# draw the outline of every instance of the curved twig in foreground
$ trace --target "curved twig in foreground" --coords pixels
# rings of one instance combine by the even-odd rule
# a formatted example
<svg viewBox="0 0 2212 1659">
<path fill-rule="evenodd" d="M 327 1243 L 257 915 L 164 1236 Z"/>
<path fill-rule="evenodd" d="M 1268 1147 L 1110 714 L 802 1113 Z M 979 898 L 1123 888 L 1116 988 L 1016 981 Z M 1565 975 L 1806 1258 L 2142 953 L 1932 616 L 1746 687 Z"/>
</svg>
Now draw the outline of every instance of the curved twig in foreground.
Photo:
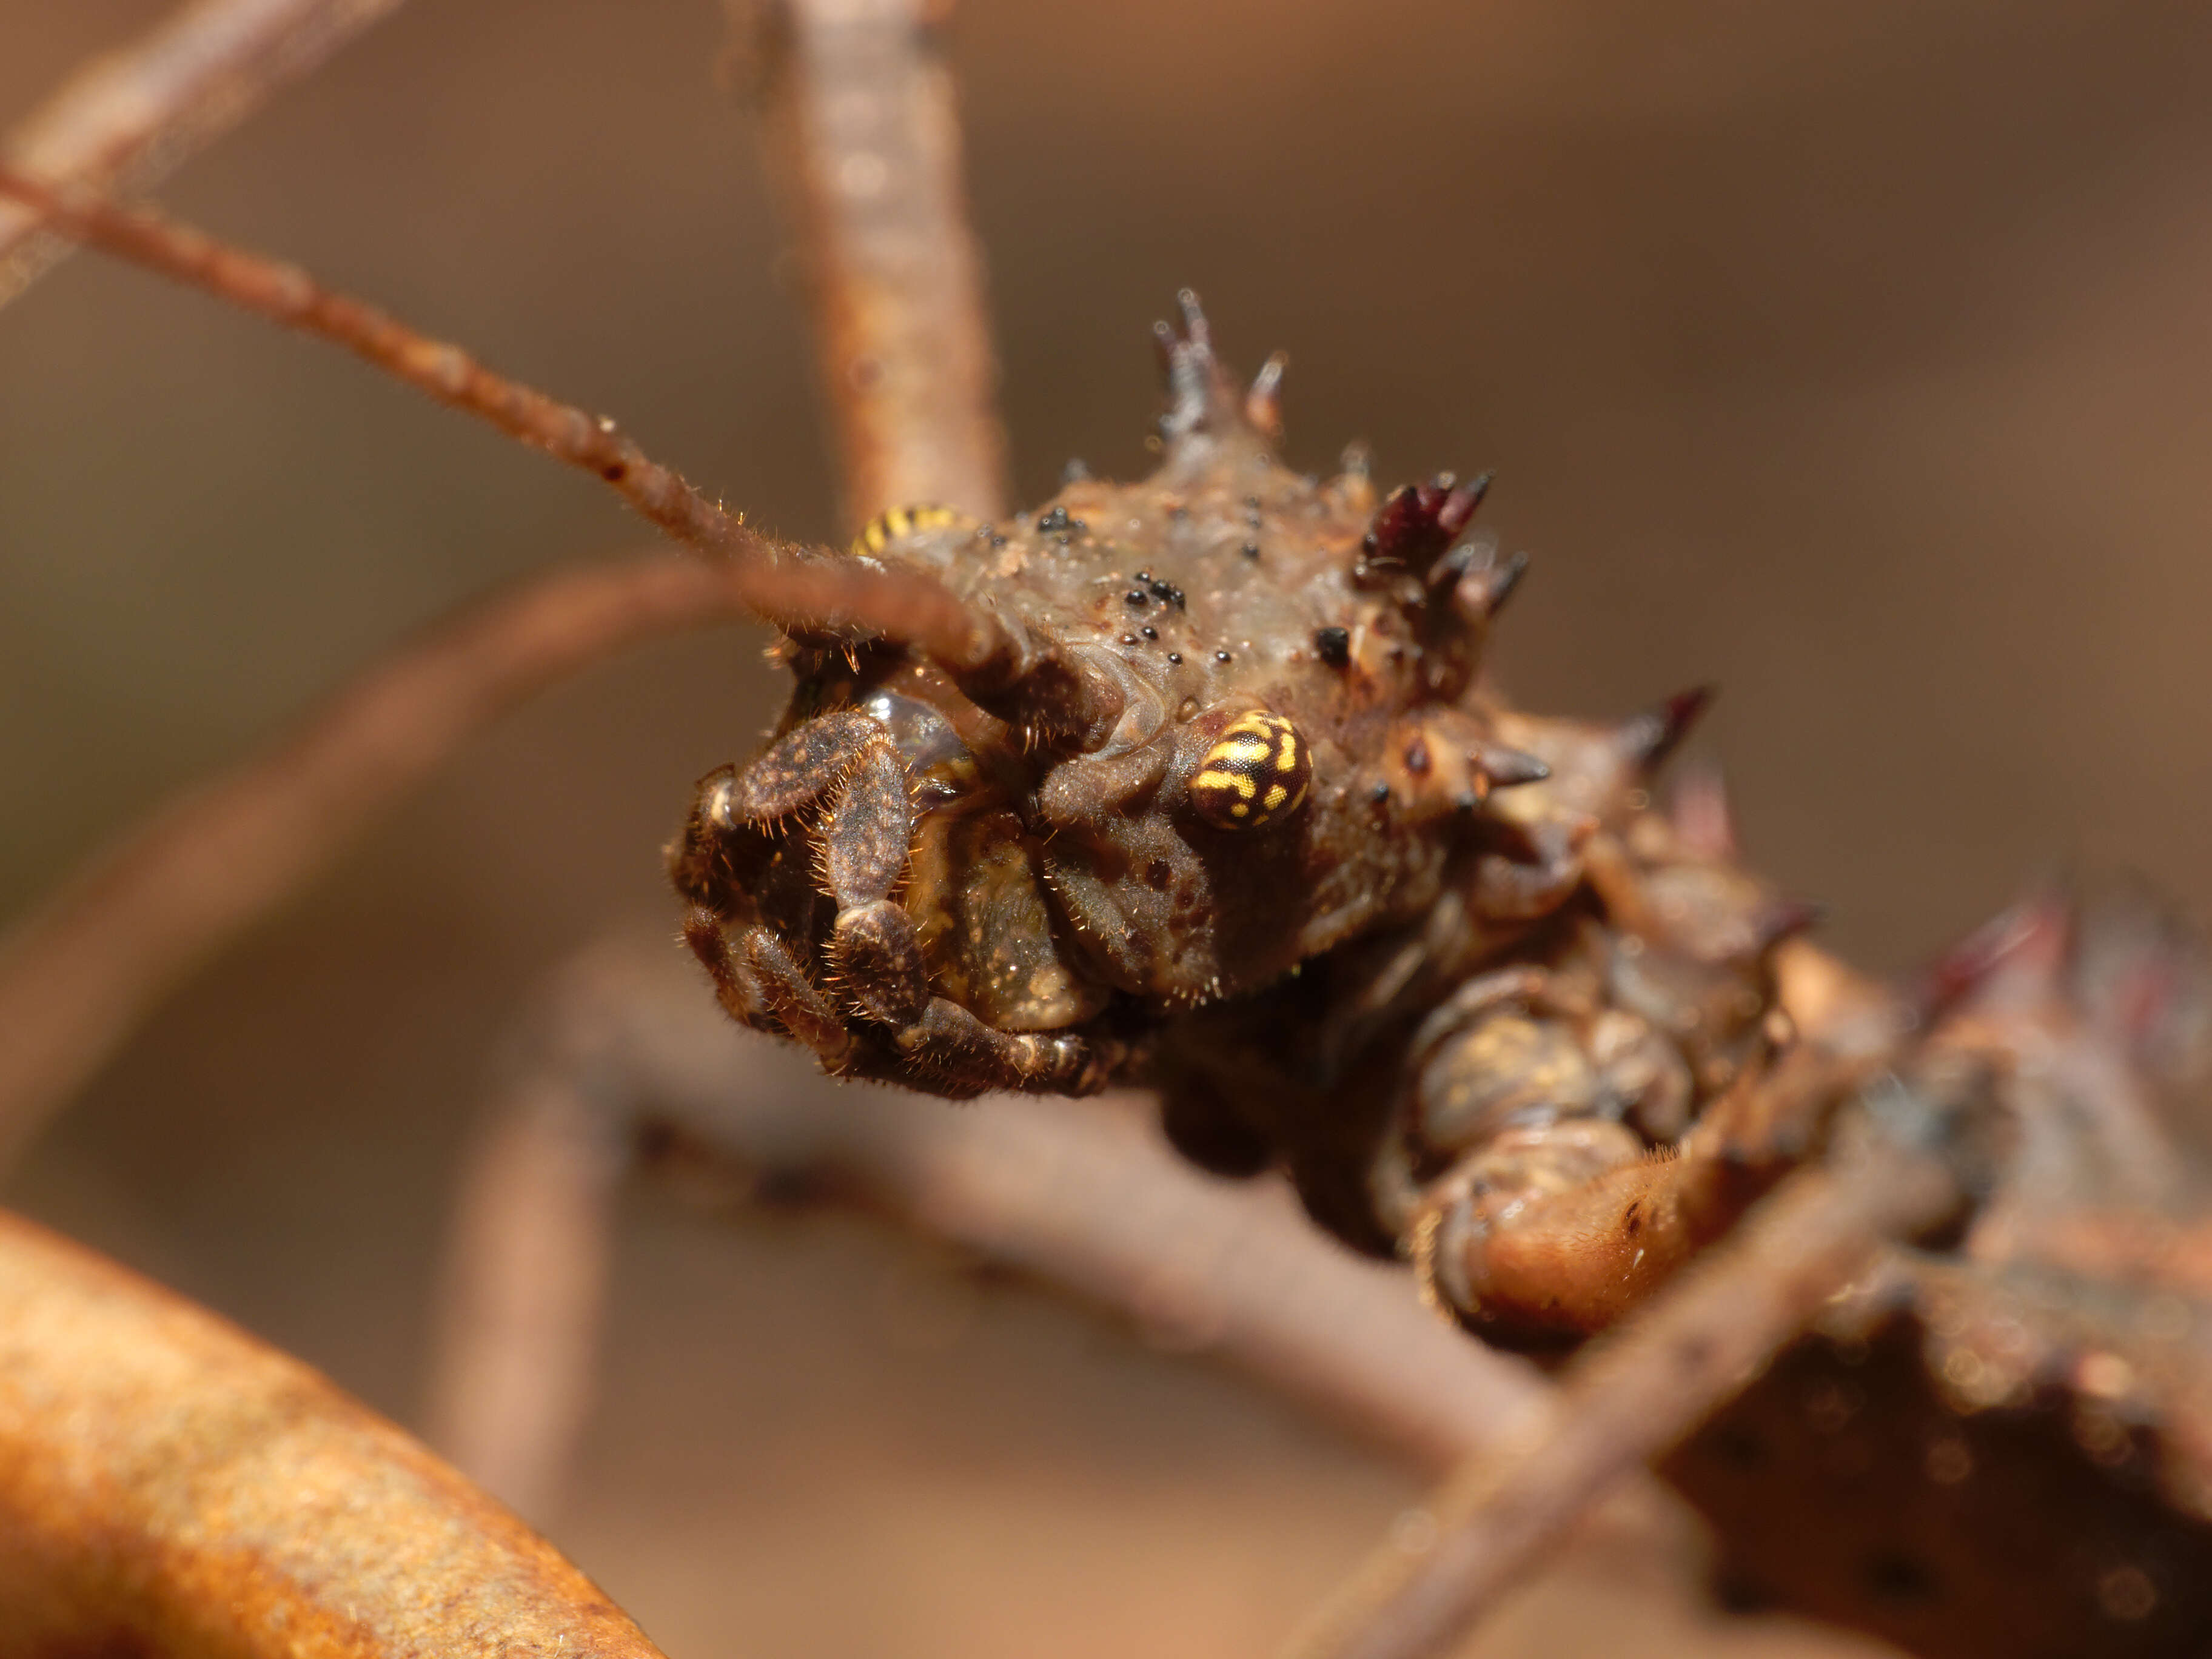
<svg viewBox="0 0 2212 1659">
<path fill-rule="evenodd" d="M 592 662 L 656 635 L 746 615 L 741 575 L 731 568 L 673 553 L 542 577 L 475 609 L 370 667 L 284 744 L 175 797 L 82 870 L 70 884 L 0 939 L 0 1165 L 94 1073 L 143 1015 L 204 958 L 301 890 L 371 822 L 483 726 L 520 701 Z"/>
<path fill-rule="evenodd" d="M 586 1659 L 659 1659 L 658 1651 L 612 1603 L 552 1547 L 399 1431 L 347 1399 L 316 1374 L 170 1293 L 21 1219 L 0 1214 L 0 1652 L 157 1653 L 179 1659 L 403 1659 L 403 1656 L 483 1654 Z"/>
<path fill-rule="evenodd" d="M 356 34 L 397 8 L 401 0 L 192 0 L 126 47 L 90 60 L 0 142 L 0 158 L 11 168 L 49 183 L 64 182 L 103 192 L 148 188 L 190 154 L 242 119 L 282 83 L 307 74 Z M 40 215 L 16 202 L 0 203 L 0 306 L 13 299 L 67 253 L 71 243 L 40 231 Z"/>
</svg>

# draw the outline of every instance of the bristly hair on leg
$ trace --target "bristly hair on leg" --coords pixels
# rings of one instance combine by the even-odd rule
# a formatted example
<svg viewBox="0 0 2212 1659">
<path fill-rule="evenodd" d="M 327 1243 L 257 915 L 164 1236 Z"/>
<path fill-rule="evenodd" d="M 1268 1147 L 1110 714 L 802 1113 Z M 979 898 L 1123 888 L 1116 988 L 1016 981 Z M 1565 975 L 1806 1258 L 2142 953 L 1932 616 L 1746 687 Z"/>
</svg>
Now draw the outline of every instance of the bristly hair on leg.
<svg viewBox="0 0 2212 1659">
<path fill-rule="evenodd" d="M 1019 647 L 996 621 L 922 573 L 866 568 L 833 552 L 779 542 L 720 508 L 672 470 L 648 458 L 616 424 L 489 369 L 457 346 L 427 336 L 363 301 L 323 286 L 299 267 L 246 252 L 155 213 L 60 191 L 0 167 L 0 195 L 24 202 L 58 234 L 216 296 L 277 323 L 336 344 L 440 402 L 481 418 L 507 435 L 601 478 L 658 529 L 690 549 L 729 560 L 749 574 L 745 599 L 765 620 L 788 629 L 834 635 L 858 628 L 918 648 L 957 673 L 995 678 L 1012 669 Z"/>
</svg>

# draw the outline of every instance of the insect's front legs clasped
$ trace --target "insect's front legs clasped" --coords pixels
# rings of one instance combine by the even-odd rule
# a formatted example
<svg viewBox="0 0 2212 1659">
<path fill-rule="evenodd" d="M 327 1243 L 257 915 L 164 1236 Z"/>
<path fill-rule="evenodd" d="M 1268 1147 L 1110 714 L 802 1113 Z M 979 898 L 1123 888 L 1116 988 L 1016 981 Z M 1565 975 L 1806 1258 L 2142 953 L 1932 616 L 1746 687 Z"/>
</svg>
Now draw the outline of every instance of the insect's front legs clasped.
<svg viewBox="0 0 2212 1659">
<path fill-rule="evenodd" d="M 1000 1032 L 932 991 L 914 921 L 890 896 L 905 872 L 914 831 L 904 762 L 885 728 L 870 714 L 849 708 L 823 715 L 791 732 L 742 770 L 721 770 L 704 781 L 674 860 L 678 884 L 694 901 L 684 937 L 712 976 L 723 1006 L 748 1024 L 772 1023 L 811 1048 L 830 1070 L 852 1070 L 863 1043 L 849 1024 L 854 1018 L 889 1030 L 898 1069 L 925 1078 L 944 1092 L 972 1094 L 1002 1088 L 1078 1092 L 1099 1086 L 1101 1070 L 1080 1038 Z M 823 952 L 842 1008 L 773 928 L 758 921 L 744 927 L 733 951 L 723 919 L 737 905 L 732 864 L 741 844 L 817 808 L 817 882 L 838 906 Z"/>
</svg>

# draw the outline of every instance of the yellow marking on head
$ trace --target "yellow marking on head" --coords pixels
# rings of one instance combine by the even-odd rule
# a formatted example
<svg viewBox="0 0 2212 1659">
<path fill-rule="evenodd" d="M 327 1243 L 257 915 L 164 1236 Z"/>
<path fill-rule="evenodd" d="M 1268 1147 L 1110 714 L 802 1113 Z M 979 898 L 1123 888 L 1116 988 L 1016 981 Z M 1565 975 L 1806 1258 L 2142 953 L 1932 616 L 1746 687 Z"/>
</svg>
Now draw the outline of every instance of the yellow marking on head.
<svg viewBox="0 0 2212 1659">
<path fill-rule="evenodd" d="M 853 550 L 856 553 L 880 554 L 891 542 L 917 532 L 961 526 L 971 522 L 966 515 L 954 509 L 933 503 L 889 508 L 867 524 L 855 539 Z"/>
<path fill-rule="evenodd" d="M 1207 792 L 1231 791 L 1246 799 L 1251 799 L 1257 792 L 1253 779 L 1242 774 L 1209 769 L 1193 780 L 1192 787 L 1194 791 Z"/>
<path fill-rule="evenodd" d="M 1295 808 L 1304 799 L 1310 779 L 1310 763 L 1292 724 L 1283 717 L 1264 710 L 1252 710 L 1229 722 L 1189 782 L 1189 799 L 1199 815 L 1220 828 L 1259 828 Z"/>
</svg>

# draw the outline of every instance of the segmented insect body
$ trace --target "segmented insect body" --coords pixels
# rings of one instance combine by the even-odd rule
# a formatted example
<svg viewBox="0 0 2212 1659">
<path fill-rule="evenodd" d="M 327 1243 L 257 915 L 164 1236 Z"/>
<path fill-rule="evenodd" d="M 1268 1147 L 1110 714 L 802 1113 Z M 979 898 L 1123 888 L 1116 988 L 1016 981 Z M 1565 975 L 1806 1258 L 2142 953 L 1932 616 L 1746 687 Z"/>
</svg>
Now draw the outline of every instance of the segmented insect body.
<svg viewBox="0 0 2212 1659">
<path fill-rule="evenodd" d="M 805 1041 L 831 1068 L 948 1093 L 1146 1084 L 1181 1150 L 1224 1174 L 1286 1168 L 1316 1218 L 1356 1245 L 1411 1257 L 1431 1299 L 1494 1339 L 1571 1342 L 1623 1316 L 1790 1170 L 1890 1096 L 1969 1173 L 1973 1203 L 1944 1236 L 1897 1251 L 1674 1458 L 1669 1473 L 1716 1522 L 1734 1589 L 1866 1627 L 1931 1655 L 2195 1654 L 2212 1635 L 2211 1233 L 2180 1081 L 2202 1072 L 2212 1007 L 2202 954 L 2151 906 L 2042 900 L 1957 949 L 1917 992 L 1877 988 L 1792 939 L 1812 917 L 1741 867 L 1717 780 L 1694 773 L 1656 805 L 1653 777 L 1705 701 L 1693 691 L 1612 726 L 1514 710 L 1479 673 L 1484 634 L 1522 568 L 1463 535 L 1483 486 L 1443 479 L 1376 500 L 1360 466 L 1321 483 L 1273 461 L 1273 375 L 1232 399 L 1195 311 L 1170 340 L 1166 465 L 1140 486 L 1074 480 L 1044 511 L 997 527 L 910 511 L 863 538 L 865 555 L 937 577 L 1018 641 L 1010 667 L 963 679 L 904 647 L 794 639 L 799 696 L 763 757 L 708 778 L 673 860 L 697 950 L 733 1014 Z"/>
<path fill-rule="evenodd" d="M 1524 567 L 1465 532 L 1488 483 L 1444 477 L 1378 500 L 1359 460 L 1325 482 L 1288 472 L 1273 457 L 1279 367 L 1234 394 L 1188 295 L 1183 332 L 1162 335 L 1171 396 L 1160 471 L 1134 487 L 1075 477 L 1045 509 L 995 526 L 908 508 L 871 526 L 855 555 L 941 581 L 1015 643 L 989 674 L 955 673 L 904 647 L 793 638 L 783 648 L 800 682 L 781 732 L 759 759 L 708 776 L 671 862 L 692 909 L 686 933 L 734 1016 L 806 1042 L 830 1069 L 958 1096 L 995 1087 L 1082 1092 L 1121 1078 L 1158 1088 L 1178 1141 L 1220 1169 L 1287 1162 L 1316 1213 L 1350 1239 L 1384 1250 L 1418 1236 L 1431 1280 L 1470 1318 L 1580 1332 L 1619 1311 L 1620 1275 L 1592 1302 L 1519 1285 L 1490 1240 L 1504 1226 L 1535 1241 L 1534 1211 L 1610 1174 L 1620 1203 L 1676 1178 L 1644 1155 L 1672 1141 L 1779 1036 L 1770 955 L 1806 919 L 1735 866 L 1724 829 L 1650 811 L 1648 783 L 1705 701 L 1697 692 L 1612 727 L 1533 718 L 1505 707 L 1479 680 L 1484 635 Z M 1652 1279 L 1741 1207 L 1741 1182 L 1677 1203 L 1642 1247 Z"/>
<path fill-rule="evenodd" d="M 146 214 L 72 202 L 0 169 L 0 186 L 60 229 L 317 334 L 607 482 L 669 534 L 721 556 L 750 604 L 780 626 L 799 690 L 765 753 L 708 776 L 670 857 L 692 945 L 733 1016 L 802 1041 L 831 1069 L 957 1097 L 994 1087 L 1082 1092 L 1121 1079 L 1154 1087 L 1176 1144 L 1217 1170 L 1287 1167 L 1313 1212 L 1352 1242 L 1410 1255 L 1435 1299 L 1493 1335 L 1573 1339 L 1616 1320 L 1782 1175 L 1893 1096 L 1973 1190 L 1947 1233 L 1896 1250 L 1675 1459 L 1672 1474 L 1717 1519 L 1743 1585 L 1942 1655 L 2202 1654 L 2212 1637 L 2212 1225 L 2201 1102 L 2212 1006 L 2203 954 L 2152 906 L 2039 901 L 1952 955 L 1916 995 L 1882 991 L 1789 939 L 1810 918 L 1740 867 L 1717 785 L 1693 778 L 1655 807 L 1650 780 L 1704 701 L 1693 692 L 1612 726 L 1526 715 L 1480 678 L 1484 635 L 1522 568 L 1463 534 L 1485 486 L 1443 477 L 1376 501 L 1360 465 L 1325 483 L 1290 475 L 1272 457 L 1279 367 L 1234 396 L 1194 302 L 1163 341 L 1171 392 L 1163 469 L 1139 486 L 1075 479 L 1042 511 L 995 527 L 913 508 L 875 526 L 849 561 L 780 547 L 733 520 L 612 428 L 282 267 Z"/>
</svg>

